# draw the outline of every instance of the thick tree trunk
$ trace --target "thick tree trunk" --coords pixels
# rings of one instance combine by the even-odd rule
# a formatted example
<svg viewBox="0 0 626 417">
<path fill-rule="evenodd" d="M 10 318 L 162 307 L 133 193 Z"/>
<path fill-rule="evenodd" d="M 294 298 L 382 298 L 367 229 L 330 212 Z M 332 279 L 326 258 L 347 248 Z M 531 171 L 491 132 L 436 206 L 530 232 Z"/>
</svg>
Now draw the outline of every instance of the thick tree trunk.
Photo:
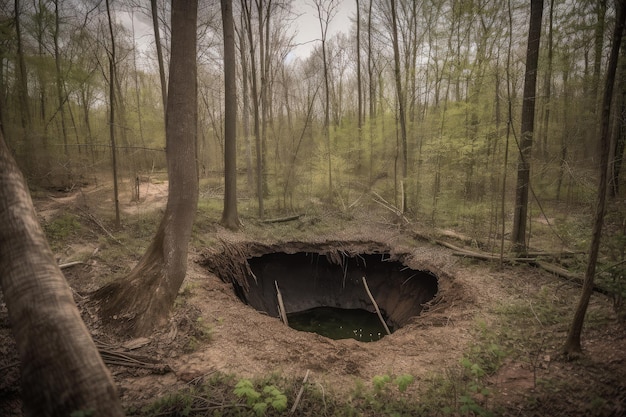
<svg viewBox="0 0 626 417">
<path fill-rule="evenodd" d="M 528 199 L 530 184 L 530 162 L 533 139 L 536 93 L 536 85 L 543 6 L 543 0 L 531 0 L 531 11 L 527 50 L 522 111 L 521 134 L 518 165 L 516 194 L 512 238 L 514 249 L 518 252 L 524 252 L 526 248 L 526 234 Z"/>
<path fill-rule="evenodd" d="M 25 181 L 0 134 L 0 137 L 0 209 L 0 279 L 22 365 L 22 393 L 25 415 L 30 416 L 69 416 L 74 412 L 94 410 L 93 416 L 124 416 L 112 379 L 97 350 L 74 302 L 72 292 L 56 262 L 37 219 Z"/>
<path fill-rule="evenodd" d="M 600 141 L 600 172 L 597 199 L 590 248 L 590 253 L 584 280 L 582 292 L 563 349 L 565 356 L 576 356 L 582 352 L 581 341 L 581 334 L 587 309 L 594 286 L 594 279 L 600 244 L 605 212 L 608 180 L 608 167 L 610 148 L 610 121 L 611 103 L 613 95 L 613 89 L 623 31 L 626 18 L 626 0 L 621 0 L 617 5 L 617 16 L 613 36 L 613 42 L 607 70 L 603 100 L 602 104 Z"/>
<path fill-rule="evenodd" d="M 103 321 L 114 325 L 119 332 L 135 335 L 146 335 L 156 326 L 164 324 L 186 274 L 188 246 L 198 201 L 198 176 L 196 159 L 197 113 L 196 46 L 197 0 L 174 0 L 172 4 L 172 57 L 170 66 L 169 93 L 167 104 L 166 137 L 167 161 L 169 177 L 168 200 L 163 218 L 152 243 L 138 264 L 126 278 L 103 287 L 94 294 L 94 300 L 100 304 L 100 313 Z"/>
<path fill-rule="evenodd" d="M 225 93 L 224 139 L 225 145 L 224 161 L 225 173 L 225 188 L 224 205 L 221 224 L 230 229 L 234 230 L 238 229 L 240 224 L 237 211 L 237 192 L 236 188 L 237 182 L 236 153 L 237 149 L 236 144 L 237 100 L 236 94 L 235 51 L 232 5 L 232 0 L 221 0 L 221 5 L 224 39 L 224 71 Z"/>
</svg>

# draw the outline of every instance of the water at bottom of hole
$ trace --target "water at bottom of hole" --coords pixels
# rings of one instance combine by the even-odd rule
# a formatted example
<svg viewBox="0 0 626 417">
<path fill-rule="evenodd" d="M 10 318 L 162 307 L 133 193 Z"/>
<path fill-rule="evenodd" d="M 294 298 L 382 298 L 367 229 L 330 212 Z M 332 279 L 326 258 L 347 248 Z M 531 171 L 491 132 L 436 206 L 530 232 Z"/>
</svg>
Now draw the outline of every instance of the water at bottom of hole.
<svg viewBox="0 0 626 417">
<path fill-rule="evenodd" d="M 352 338 L 359 341 L 368 342 L 379 340 L 387 334 L 376 313 L 374 313 L 361 309 L 346 309 L 331 307 L 317 307 L 308 310 L 287 314 L 288 318 L 289 326 L 297 330 L 315 333 L 335 340 Z M 390 326 L 390 331 L 394 331 Z"/>
</svg>

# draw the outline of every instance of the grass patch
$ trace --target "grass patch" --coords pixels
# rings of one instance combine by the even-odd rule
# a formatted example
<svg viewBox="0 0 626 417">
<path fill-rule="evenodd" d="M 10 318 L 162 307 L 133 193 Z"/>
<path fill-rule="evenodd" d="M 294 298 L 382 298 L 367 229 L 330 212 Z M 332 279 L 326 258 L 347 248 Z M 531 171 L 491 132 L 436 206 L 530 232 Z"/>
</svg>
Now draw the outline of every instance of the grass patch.
<svg viewBox="0 0 626 417">
<path fill-rule="evenodd" d="M 59 250 L 65 246 L 69 241 L 75 239 L 83 230 L 83 226 L 77 216 L 69 211 L 49 222 L 43 225 L 43 228 L 51 247 L 54 251 Z"/>
</svg>

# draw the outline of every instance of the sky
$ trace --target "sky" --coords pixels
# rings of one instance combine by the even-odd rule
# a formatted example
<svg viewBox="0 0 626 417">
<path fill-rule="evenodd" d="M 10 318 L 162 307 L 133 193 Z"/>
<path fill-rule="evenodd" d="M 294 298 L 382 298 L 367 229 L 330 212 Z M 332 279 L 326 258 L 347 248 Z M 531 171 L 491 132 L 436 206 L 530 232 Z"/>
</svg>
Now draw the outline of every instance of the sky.
<svg viewBox="0 0 626 417">
<path fill-rule="evenodd" d="M 316 45 L 316 41 L 321 38 L 319 22 L 316 10 L 313 5 L 313 0 L 293 0 L 293 10 L 298 16 L 288 29 L 296 34 L 294 41 L 297 45 L 293 51 L 293 55 L 305 59 L 310 55 Z M 338 0 L 338 5 L 335 16 L 329 24 L 328 38 L 332 37 L 340 31 L 349 32 L 356 14 L 356 4 L 354 0 Z M 141 13 L 134 13 L 135 42 L 140 51 L 145 54 L 151 53 L 151 45 L 153 41 L 153 33 L 151 21 Z M 126 27 L 131 28 L 131 16 L 127 13 L 119 13 L 118 17 Z"/>
<path fill-rule="evenodd" d="M 308 57 L 314 48 L 316 43 L 312 41 L 321 39 L 321 35 L 319 23 L 316 10 L 312 4 L 312 0 L 294 0 L 293 5 L 293 10 L 300 15 L 292 26 L 296 34 L 295 43 L 301 44 L 294 49 L 294 54 L 299 57 L 304 58 Z M 353 0 L 338 0 L 338 6 L 336 15 L 330 23 L 329 28 L 328 38 L 332 37 L 337 33 L 342 31 L 348 34 L 352 25 L 351 21 L 356 17 L 356 2 Z"/>
</svg>

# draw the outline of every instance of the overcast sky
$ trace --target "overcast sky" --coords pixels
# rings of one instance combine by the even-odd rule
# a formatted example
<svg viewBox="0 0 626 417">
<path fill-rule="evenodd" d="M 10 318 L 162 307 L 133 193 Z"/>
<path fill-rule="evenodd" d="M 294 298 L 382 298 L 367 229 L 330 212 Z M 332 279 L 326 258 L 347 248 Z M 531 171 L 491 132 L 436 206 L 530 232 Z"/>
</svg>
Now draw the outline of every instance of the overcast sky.
<svg viewBox="0 0 626 417">
<path fill-rule="evenodd" d="M 293 0 L 293 10 L 298 16 L 288 29 L 296 33 L 294 41 L 298 46 L 294 48 L 293 54 L 301 58 L 307 58 L 310 54 L 321 37 L 320 28 L 316 10 L 312 5 L 312 0 Z M 330 38 L 340 31 L 349 32 L 356 14 L 356 5 L 354 0 L 339 0 L 335 16 L 330 23 L 328 37 Z M 134 13 L 135 42 L 141 53 L 149 55 L 153 53 L 151 49 L 154 39 L 152 24 L 148 17 L 140 13 Z M 127 13 L 119 13 L 118 17 L 126 27 L 131 28 L 131 16 Z"/>
<path fill-rule="evenodd" d="M 304 58 L 308 57 L 315 45 L 314 40 L 322 38 L 316 9 L 312 5 L 312 0 L 294 0 L 293 6 L 296 13 L 301 14 L 294 23 L 293 27 L 297 34 L 294 42 L 301 44 L 293 52 L 298 56 Z M 328 37 L 331 37 L 340 31 L 348 33 L 352 25 L 351 21 L 355 18 L 356 12 L 356 4 L 354 0 L 338 0 L 337 14 L 330 23 Z"/>
</svg>

